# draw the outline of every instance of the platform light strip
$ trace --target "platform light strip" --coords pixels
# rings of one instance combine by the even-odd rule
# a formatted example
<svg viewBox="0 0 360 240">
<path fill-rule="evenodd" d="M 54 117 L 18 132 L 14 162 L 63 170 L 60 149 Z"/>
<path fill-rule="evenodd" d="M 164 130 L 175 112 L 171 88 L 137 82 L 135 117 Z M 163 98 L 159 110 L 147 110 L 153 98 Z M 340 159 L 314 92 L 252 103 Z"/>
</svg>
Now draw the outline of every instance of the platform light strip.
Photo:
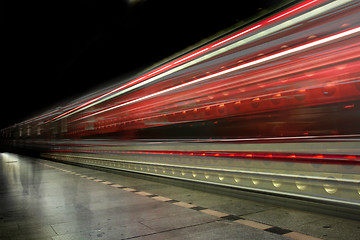
<svg viewBox="0 0 360 240">
<path fill-rule="evenodd" d="M 353 154 L 333 154 L 315 153 L 293 152 L 281 152 L 273 151 L 275 152 L 265 151 L 200 151 L 202 150 L 194 151 L 188 151 L 154 150 L 94 150 L 73 150 L 69 151 L 60 149 L 57 149 L 52 152 L 68 152 L 91 153 L 100 153 L 123 154 L 137 154 L 160 155 L 178 155 L 199 156 L 235 158 L 248 158 L 277 159 L 307 160 L 315 161 L 318 160 L 322 162 L 335 163 L 339 160 L 343 165 L 344 163 L 355 164 L 360 163 L 360 155 L 355 153 Z"/>
<path fill-rule="evenodd" d="M 259 176 L 278 177 L 289 178 L 301 180 L 314 180 L 321 181 L 338 183 L 340 181 L 346 183 L 357 183 L 360 181 L 357 179 L 347 179 L 339 177 L 335 179 L 321 177 L 315 176 L 307 176 L 305 177 L 301 175 L 291 174 L 287 174 L 271 172 L 264 172 L 244 170 L 229 169 L 221 168 L 213 168 L 215 167 L 209 168 L 200 167 L 189 165 L 173 165 L 169 164 L 157 163 L 134 161 L 119 160 L 97 157 L 78 156 L 66 155 L 61 155 L 74 158 L 80 158 L 93 159 L 107 161 L 115 161 L 121 163 L 142 165 L 153 166 L 167 167 L 179 169 L 187 169 L 187 170 L 191 169 L 203 171 L 205 170 L 211 172 L 237 173 Z M 144 171 L 137 171 L 142 173 Z"/>
<path fill-rule="evenodd" d="M 182 176 L 166 175 L 160 173 L 154 172 L 141 171 L 127 168 L 119 168 L 124 171 L 143 174 L 163 177 L 166 176 L 174 179 L 183 180 L 189 180 L 195 182 L 214 185 L 225 187 L 229 187 L 236 188 L 249 191 L 253 191 L 265 194 L 273 194 L 288 197 L 289 195 L 293 197 L 299 198 L 316 201 L 326 201 L 330 203 L 339 204 L 344 204 L 354 206 L 359 208 L 360 204 L 356 202 L 343 200 L 342 199 L 324 198 L 319 196 L 311 195 L 305 195 L 292 192 L 293 193 L 283 193 L 282 191 L 267 189 L 258 188 L 254 187 L 237 185 L 227 183 L 210 181 L 206 180 L 196 179 L 191 179 Z M 88 164 L 79 162 L 80 164 L 85 166 L 88 165 L 97 166 L 103 168 L 113 168 L 106 165 L 98 164 Z M 59 160 L 66 162 L 71 162 L 71 160 Z M 55 160 L 58 158 L 53 156 Z"/>
</svg>

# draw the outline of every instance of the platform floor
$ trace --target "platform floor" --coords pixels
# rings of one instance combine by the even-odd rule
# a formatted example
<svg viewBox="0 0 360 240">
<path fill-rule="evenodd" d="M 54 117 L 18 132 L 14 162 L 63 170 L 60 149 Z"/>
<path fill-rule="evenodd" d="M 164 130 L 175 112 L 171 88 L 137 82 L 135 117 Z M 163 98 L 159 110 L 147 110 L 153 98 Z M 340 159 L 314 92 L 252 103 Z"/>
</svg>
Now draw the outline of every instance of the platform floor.
<svg viewBox="0 0 360 240">
<path fill-rule="evenodd" d="M 360 222 L 306 212 L 215 194 L 112 173 L 6 153 L 1 153 L 0 158 L 0 239 L 52 239 L 56 240 L 81 239 L 310 239 L 360 239 Z"/>
</svg>

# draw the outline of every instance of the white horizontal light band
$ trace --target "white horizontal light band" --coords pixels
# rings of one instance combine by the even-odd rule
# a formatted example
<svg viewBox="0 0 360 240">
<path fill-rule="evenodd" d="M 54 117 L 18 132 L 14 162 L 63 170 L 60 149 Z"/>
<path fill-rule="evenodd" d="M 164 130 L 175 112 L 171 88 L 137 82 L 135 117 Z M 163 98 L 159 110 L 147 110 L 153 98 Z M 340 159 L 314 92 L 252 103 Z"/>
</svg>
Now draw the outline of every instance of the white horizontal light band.
<svg viewBox="0 0 360 240">
<path fill-rule="evenodd" d="M 330 3 L 303 14 L 299 16 L 284 22 L 273 27 L 238 41 L 228 46 L 222 48 L 211 53 L 205 55 L 189 62 L 181 65 L 144 81 L 112 94 L 88 105 L 74 111 L 55 120 L 59 120 L 69 116 L 103 102 L 143 86 L 173 73 L 177 72 L 206 60 L 233 49 L 271 34 L 311 18 L 333 9 L 349 2 L 352 0 L 337 0 Z M 259 24 L 248 30 L 253 30 L 261 26 Z"/>
</svg>

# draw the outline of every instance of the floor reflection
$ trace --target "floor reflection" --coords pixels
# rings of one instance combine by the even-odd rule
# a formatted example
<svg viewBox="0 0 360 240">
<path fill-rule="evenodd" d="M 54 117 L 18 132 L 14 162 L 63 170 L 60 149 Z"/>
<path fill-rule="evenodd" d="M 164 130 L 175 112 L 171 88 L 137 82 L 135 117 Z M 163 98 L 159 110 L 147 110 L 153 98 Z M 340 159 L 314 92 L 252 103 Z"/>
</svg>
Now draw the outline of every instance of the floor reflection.
<svg viewBox="0 0 360 240">
<path fill-rule="evenodd" d="M 35 195 L 40 196 L 40 190 L 39 192 L 42 175 L 42 171 L 43 166 L 40 164 L 31 159 L 26 159 L 30 161 L 25 162 L 23 161 L 19 161 L 20 178 L 23 189 L 23 193 L 28 195 L 31 190 Z"/>
<path fill-rule="evenodd" d="M 2 177 L 8 185 L 18 185 L 22 187 L 22 194 L 27 195 L 32 194 L 39 197 L 40 195 L 40 188 L 42 176 L 42 172 L 43 166 L 39 163 L 33 159 L 25 157 L 21 157 L 18 155 L 10 153 L 1 153 L 0 155 L 1 165 L 0 163 L 1 169 L 0 169 Z"/>
<path fill-rule="evenodd" d="M 1 153 L 1 162 L 0 167 L 1 165 L 1 171 L 2 175 L 5 179 L 7 184 L 18 184 L 19 182 L 19 162 L 18 157 L 16 154 L 6 153 Z"/>
</svg>

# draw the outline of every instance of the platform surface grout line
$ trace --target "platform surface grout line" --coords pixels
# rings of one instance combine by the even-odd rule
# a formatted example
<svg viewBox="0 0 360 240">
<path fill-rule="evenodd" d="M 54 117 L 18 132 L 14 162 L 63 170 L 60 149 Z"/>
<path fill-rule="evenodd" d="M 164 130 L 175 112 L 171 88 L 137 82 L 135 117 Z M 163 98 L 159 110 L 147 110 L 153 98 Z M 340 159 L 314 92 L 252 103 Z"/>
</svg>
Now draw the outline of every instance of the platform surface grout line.
<svg viewBox="0 0 360 240">
<path fill-rule="evenodd" d="M 242 217 L 235 215 L 225 213 L 184 202 L 154 194 L 137 190 L 136 189 L 111 182 L 87 176 L 86 180 L 87 179 L 113 187 L 115 187 L 125 191 L 131 192 L 141 196 L 147 197 L 159 201 L 164 202 L 186 208 L 201 212 L 205 214 L 217 217 L 222 220 L 234 222 L 245 226 L 279 235 L 298 240 L 321 240 L 321 238 L 314 237 L 300 233 L 287 229 L 265 224 L 258 222 L 246 219 Z M 153 233 L 135 237 L 125 238 L 128 239 L 149 236 L 165 232 L 169 232 L 180 229 L 206 224 L 207 223 L 203 223 L 195 225 L 189 226 Z M 46 166 L 63 172 L 68 173 L 81 177 L 82 174 L 77 173 L 72 171 L 67 171 L 64 169 L 54 167 L 43 163 Z"/>
</svg>

